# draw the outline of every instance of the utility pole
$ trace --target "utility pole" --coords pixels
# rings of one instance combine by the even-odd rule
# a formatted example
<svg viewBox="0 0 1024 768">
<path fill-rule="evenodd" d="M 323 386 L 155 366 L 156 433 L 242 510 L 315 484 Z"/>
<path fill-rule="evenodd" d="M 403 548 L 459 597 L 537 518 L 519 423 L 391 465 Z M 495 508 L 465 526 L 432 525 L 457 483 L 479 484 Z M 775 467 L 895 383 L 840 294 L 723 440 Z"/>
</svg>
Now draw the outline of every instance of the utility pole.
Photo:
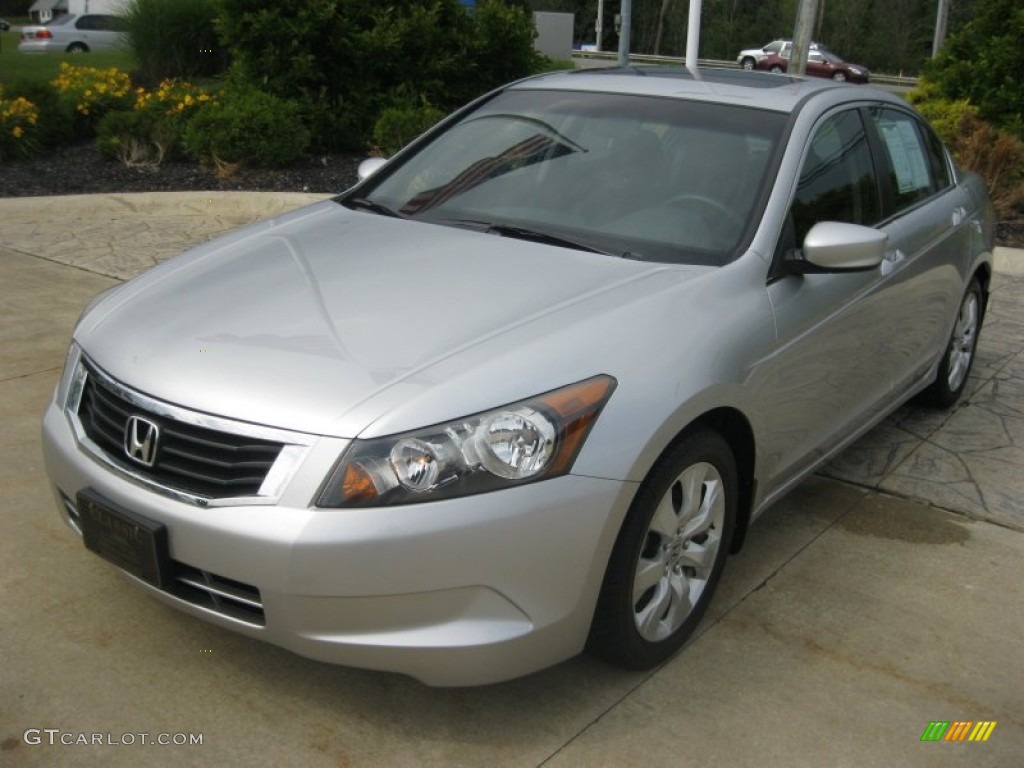
<svg viewBox="0 0 1024 768">
<path fill-rule="evenodd" d="M 596 51 L 599 52 L 602 50 L 603 24 L 604 4 L 604 0 L 598 0 L 598 5 L 596 25 Z"/>
<path fill-rule="evenodd" d="M 950 5 L 950 0 L 939 0 L 933 43 L 932 58 L 936 57 L 943 46 L 947 31 L 948 16 Z"/>
<path fill-rule="evenodd" d="M 787 73 L 793 76 L 803 76 L 806 71 L 807 57 L 810 45 L 812 33 L 817 15 L 819 0 L 800 0 Z"/>
<path fill-rule="evenodd" d="M 631 20 L 631 12 L 632 0 L 622 0 L 621 4 L 620 13 L 621 20 L 619 33 L 618 64 L 621 68 L 628 66 L 629 60 Z"/>
<path fill-rule="evenodd" d="M 702 0 L 690 0 L 689 5 L 689 19 L 687 37 L 685 65 L 688 69 L 696 69 L 698 65 L 698 57 L 700 33 L 700 19 L 702 4 Z"/>
</svg>

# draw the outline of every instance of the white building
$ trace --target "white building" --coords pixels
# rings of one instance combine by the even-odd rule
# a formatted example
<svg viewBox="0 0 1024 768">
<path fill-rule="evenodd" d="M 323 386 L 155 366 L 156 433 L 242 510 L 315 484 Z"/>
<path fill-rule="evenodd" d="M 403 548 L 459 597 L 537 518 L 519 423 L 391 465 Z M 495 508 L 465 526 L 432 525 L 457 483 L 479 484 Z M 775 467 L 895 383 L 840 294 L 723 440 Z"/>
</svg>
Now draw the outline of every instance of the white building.
<svg viewBox="0 0 1024 768">
<path fill-rule="evenodd" d="M 29 10 L 29 15 L 35 23 L 44 23 L 59 15 L 67 13 L 78 15 L 93 14 L 117 14 L 126 0 L 35 0 Z"/>
</svg>

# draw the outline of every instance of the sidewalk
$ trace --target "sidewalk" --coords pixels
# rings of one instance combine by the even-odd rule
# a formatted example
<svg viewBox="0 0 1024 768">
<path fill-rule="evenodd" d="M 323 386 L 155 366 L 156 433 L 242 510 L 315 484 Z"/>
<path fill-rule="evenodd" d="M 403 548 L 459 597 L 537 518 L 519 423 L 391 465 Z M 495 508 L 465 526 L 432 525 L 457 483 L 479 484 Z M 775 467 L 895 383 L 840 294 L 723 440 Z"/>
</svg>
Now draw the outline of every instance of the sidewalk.
<svg viewBox="0 0 1024 768">
<path fill-rule="evenodd" d="M 198 621 L 147 598 L 96 557 L 60 522 L 41 465 L 38 424 L 60 371 L 71 327 L 91 295 L 219 232 L 324 196 L 237 193 L 163 194 L 0 200 L 0 499 L 0 610 L 0 765 L 218 765 L 393 766 L 825 766 L 1006 766 L 1019 764 L 1024 747 L 1020 684 L 1024 677 L 1024 591 L 1020 577 L 1024 540 L 1024 252 L 1002 251 L 969 399 L 949 414 L 904 408 L 771 509 L 752 527 L 744 551 L 733 558 L 698 635 L 677 657 L 653 673 L 625 673 L 584 656 L 524 679 L 480 689 L 433 690 L 401 677 L 319 664 Z M 985 743 L 923 743 L 921 734 L 934 721 L 997 721 Z M 59 729 L 61 734 L 104 734 L 103 744 L 33 744 L 24 737 L 28 729 Z M 203 745 L 157 747 L 125 743 L 124 734 L 202 734 Z"/>
</svg>

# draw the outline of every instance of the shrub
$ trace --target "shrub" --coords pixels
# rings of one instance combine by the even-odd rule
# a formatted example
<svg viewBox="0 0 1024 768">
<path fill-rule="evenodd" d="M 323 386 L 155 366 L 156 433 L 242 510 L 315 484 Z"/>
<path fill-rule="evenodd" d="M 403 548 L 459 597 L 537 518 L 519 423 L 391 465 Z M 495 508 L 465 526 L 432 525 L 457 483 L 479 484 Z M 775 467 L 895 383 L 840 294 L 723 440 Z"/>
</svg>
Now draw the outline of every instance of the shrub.
<svg viewBox="0 0 1024 768">
<path fill-rule="evenodd" d="M 158 166 L 168 155 L 173 153 L 179 139 L 180 131 L 172 121 L 152 111 L 118 110 L 106 113 L 98 122 L 96 130 L 96 146 L 102 154 L 118 160 L 127 167 Z"/>
<path fill-rule="evenodd" d="M 395 95 L 400 89 L 447 112 L 506 81 L 530 74 L 536 67 L 537 56 L 533 49 L 533 17 L 521 7 L 509 7 L 496 0 L 484 0 L 471 13 L 456 0 L 392 0 L 386 4 L 368 0 L 297 0 L 286 5 L 274 0 L 219 0 L 218 30 L 231 47 L 238 75 L 254 86 L 301 103 L 306 123 L 314 128 L 316 144 L 324 148 L 358 148 L 371 140 L 374 125 L 386 108 L 400 106 Z"/>
<path fill-rule="evenodd" d="M 62 99 L 56 88 L 50 83 L 33 80 L 19 80 L 6 87 L 7 98 L 23 97 L 33 104 L 37 111 L 37 122 L 35 126 L 34 138 L 40 148 L 56 146 L 67 142 L 74 137 L 75 123 L 73 105 Z"/>
<path fill-rule="evenodd" d="M 1024 143 L 1010 133 L 1000 130 L 981 118 L 978 109 L 965 99 L 953 100 L 942 98 L 935 84 L 923 79 L 921 86 L 909 94 L 909 99 L 929 121 L 953 154 L 958 165 L 977 173 L 987 182 L 996 211 L 1001 218 L 1014 218 L 1019 215 L 1024 201 Z"/>
<path fill-rule="evenodd" d="M 23 157 L 33 153 L 37 147 L 36 130 L 38 119 L 38 110 L 34 104 L 22 96 L 6 97 L 0 90 L 0 161 L 15 157 Z"/>
<path fill-rule="evenodd" d="M 396 106 L 385 109 L 373 128 L 373 142 L 387 155 L 392 155 L 415 138 L 440 121 L 446 115 L 442 111 L 426 103 L 419 105 Z"/>
<path fill-rule="evenodd" d="M 926 69 L 926 75 L 944 98 L 951 100 L 968 100 L 977 107 L 979 116 L 986 121 L 1015 133 L 1020 138 L 1024 139 L 1024 80 L 1020 75 L 1020 44 L 1024 36 L 1024 9 L 1019 0 L 977 0 L 974 18 L 960 30 L 950 36 L 940 54 Z"/>
<path fill-rule="evenodd" d="M 132 110 L 118 110 L 106 113 L 99 121 L 96 129 L 98 149 L 105 155 L 119 160 L 128 167 L 159 165 L 164 159 L 179 155 L 182 134 L 188 119 L 201 108 L 216 103 L 216 96 L 186 81 L 168 79 L 161 82 L 155 90 L 137 89 Z"/>
<path fill-rule="evenodd" d="M 213 75 L 225 70 L 228 56 L 216 37 L 216 6 L 209 0 L 129 0 L 121 11 L 127 27 L 126 36 L 131 50 L 139 66 L 139 78 L 148 85 L 170 77 L 197 77 Z"/>
<path fill-rule="evenodd" d="M 132 83 L 128 74 L 115 68 L 102 70 L 86 66 L 74 66 L 62 61 L 59 75 L 52 82 L 63 100 L 72 107 L 76 120 L 76 131 L 86 135 L 94 134 L 95 126 L 100 117 L 105 113 L 112 110 L 130 108 L 133 101 Z"/>
<path fill-rule="evenodd" d="M 185 150 L 196 158 L 220 164 L 242 164 L 266 167 L 282 167 L 294 162 L 305 152 L 309 143 L 309 132 L 301 123 L 299 105 L 255 89 L 244 89 L 227 93 L 218 101 L 198 111 L 188 120 L 182 138 Z"/>
</svg>

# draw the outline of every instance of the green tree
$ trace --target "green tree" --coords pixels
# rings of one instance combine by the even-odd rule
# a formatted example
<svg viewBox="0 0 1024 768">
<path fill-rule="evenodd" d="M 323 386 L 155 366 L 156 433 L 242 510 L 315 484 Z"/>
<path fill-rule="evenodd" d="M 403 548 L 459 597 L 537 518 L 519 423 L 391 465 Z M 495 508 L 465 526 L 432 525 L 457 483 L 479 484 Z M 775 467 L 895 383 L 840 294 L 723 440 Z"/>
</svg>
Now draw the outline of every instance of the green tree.
<svg viewBox="0 0 1024 768">
<path fill-rule="evenodd" d="M 374 123 L 385 108 L 396 104 L 423 103 L 448 111 L 506 81 L 529 74 L 537 65 L 532 17 L 523 8 L 509 6 L 495 0 L 484 0 L 471 13 L 456 0 L 390 0 L 387 4 L 369 0 L 298 0 L 284 5 L 277 0 L 218 0 L 220 36 L 229 46 L 235 62 L 235 77 L 279 96 L 301 102 L 305 121 L 312 129 L 316 147 L 322 149 L 363 147 L 370 138 Z"/>
<path fill-rule="evenodd" d="M 926 76 L 948 100 L 967 100 L 977 108 L 981 118 L 1010 131 L 1024 139 L 1024 79 L 1021 75 L 1021 43 L 1024 39 L 1024 9 L 1019 0 L 976 0 L 976 16 L 958 31 L 950 35 L 940 55 L 927 67 Z"/>
</svg>

